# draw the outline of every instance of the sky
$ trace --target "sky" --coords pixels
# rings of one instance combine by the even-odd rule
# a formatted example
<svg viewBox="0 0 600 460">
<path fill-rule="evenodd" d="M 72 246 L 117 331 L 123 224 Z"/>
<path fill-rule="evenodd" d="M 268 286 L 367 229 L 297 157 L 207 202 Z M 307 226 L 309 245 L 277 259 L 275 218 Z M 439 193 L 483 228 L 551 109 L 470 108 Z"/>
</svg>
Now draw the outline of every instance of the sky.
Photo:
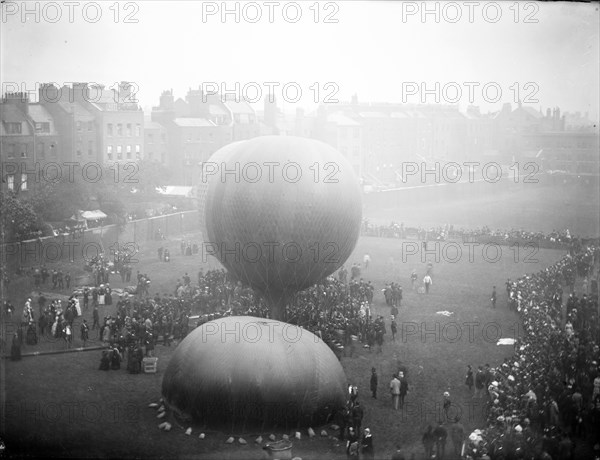
<svg viewBox="0 0 600 460">
<path fill-rule="evenodd" d="M 13 2 L 9 0 L 2 5 L 0 78 L 3 92 L 16 89 L 33 90 L 41 83 L 94 82 L 111 86 L 122 80 L 134 82 L 137 98 L 144 109 L 157 105 L 161 91 L 172 88 L 175 96 L 184 98 L 189 88 L 225 88 L 232 94 L 258 101 L 272 89 L 279 105 L 291 113 L 296 107 L 311 108 L 318 102 L 348 101 L 354 93 L 360 101 L 422 103 L 458 103 L 463 110 L 471 103 L 480 107 L 483 112 L 499 110 L 504 102 L 522 103 L 535 109 L 559 106 L 563 112 L 589 112 L 592 119 L 598 121 L 600 80 L 599 37 L 600 25 L 598 3 L 538 2 L 457 2 L 327 1 L 219 2 L 186 1 L 86 2 Z M 223 16 L 224 8 L 232 12 Z"/>
</svg>

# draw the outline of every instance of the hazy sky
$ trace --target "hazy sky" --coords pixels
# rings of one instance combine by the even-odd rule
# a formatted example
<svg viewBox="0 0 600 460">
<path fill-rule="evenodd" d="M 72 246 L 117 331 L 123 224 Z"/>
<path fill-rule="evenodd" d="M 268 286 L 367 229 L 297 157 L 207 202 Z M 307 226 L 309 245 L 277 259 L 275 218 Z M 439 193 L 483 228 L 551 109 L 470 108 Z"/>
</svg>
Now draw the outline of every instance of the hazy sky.
<svg viewBox="0 0 600 460">
<path fill-rule="evenodd" d="M 315 96 L 321 102 L 328 96 L 346 101 L 356 92 L 361 101 L 386 101 L 419 103 L 424 96 L 426 102 L 453 102 L 462 91 L 459 102 L 464 109 L 469 102 L 469 86 L 464 82 L 472 82 L 473 102 L 484 110 L 498 110 L 503 102 L 515 102 L 519 98 L 533 108 L 558 106 L 564 111 L 589 111 L 591 116 L 598 119 L 599 83 L 599 4 L 512 2 L 369 2 L 349 1 L 327 2 L 227 2 L 226 7 L 240 12 L 221 17 L 223 2 L 180 1 L 94 2 L 81 1 L 70 7 L 68 2 L 7 2 L 2 5 L 1 72 L 3 91 L 18 85 L 32 90 L 40 82 L 90 81 L 111 85 L 123 79 L 137 83 L 140 104 L 146 108 L 157 104 L 161 90 L 173 88 L 177 97 L 184 97 L 188 88 L 211 82 L 234 89 L 236 81 L 249 97 L 269 91 L 264 82 L 280 82 L 274 93 L 289 111 L 298 106 L 310 107 Z M 421 95 L 422 83 L 434 93 Z M 304 97 L 294 104 L 297 87 Z M 421 16 L 424 8 L 440 13 Z M 284 96 L 281 89 L 287 82 L 289 91 Z M 23 16 L 24 6 L 33 12 Z M 434 83 L 438 81 L 440 90 L 436 94 Z"/>
</svg>

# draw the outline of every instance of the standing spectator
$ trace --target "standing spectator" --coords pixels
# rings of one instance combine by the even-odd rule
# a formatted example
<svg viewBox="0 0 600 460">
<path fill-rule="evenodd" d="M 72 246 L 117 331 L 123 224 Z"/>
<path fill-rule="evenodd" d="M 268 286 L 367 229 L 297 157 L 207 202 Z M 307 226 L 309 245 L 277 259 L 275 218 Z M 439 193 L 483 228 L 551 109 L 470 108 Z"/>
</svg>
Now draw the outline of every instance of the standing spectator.
<svg viewBox="0 0 600 460">
<path fill-rule="evenodd" d="M 83 302 L 84 310 L 86 310 L 87 311 L 89 303 L 89 293 L 90 295 L 89 288 L 87 287 L 85 287 L 83 291 Z"/>
<path fill-rule="evenodd" d="M 64 339 L 67 345 L 67 348 L 71 348 L 72 340 L 72 331 L 71 326 L 67 321 L 64 325 L 63 334 Z"/>
<path fill-rule="evenodd" d="M 483 371 L 483 367 L 480 365 L 475 376 L 475 393 L 474 397 L 480 398 L 482 394 L 482 390 L 484 389 L 485 381 L 485 375 Z"/>
<path fill-rule="evenodd" d="M 391 319 L 391 327 L 390 325 L 392 336 L 392 341 L 395 341 L 395 336 L 397 332 L 397 324 L 395 320 L 395 316 L 392 316 Z"/>
<path fill-rule="evenodd" d="M 411 274 L 411 282 L 413 292 L 415 289 L 416 291 L 416 282 L 418 278 L 417 274 L 415 269 L 414 268 Z"/>
<path fill-rule="evenodd" d="M 449 392 L 444 392 L 443 395 L 443 408 L 445 419 L 448 420 L 448 415 L 451 405 L 452 405 Z"/>
<path fill-rule="evenodd" d="M 432 284 L 432 279 L 430 275 L 428 274 L 424 277 L 423 281 L 425 286 L 425 291 L 427 295 L 429 293 L 429 289 Z"/>
<path fill-rule="evenodd" d="M 21 360 L 21 341 L 17 332 L 15 332 L 13 336 L 11 347 L 11 359 L 12 361 L 16 361 Z"/>
<path fill-rule="evenodd" d="M 100 327 L 99 324 L 99 317 L 98 306 L 96 305 L 94 305 L 93 314 L 93 322 L 92 329 L 93 331 L 96 327 Z"/>
<path fill-rule="evenodd" d="M 447 431 L 444 427 L 442 421 L 440 420 L 437 427 L 434 429 L 433 434 L 435 440 L 436 446 L 436 459 L 443 460 L 445 453 L 445 448 L 447 437 Z"/>
<path fill-rule="evenodd" d="M 43 336 L 46 328 L 48 325 L 48 320 L 47 316 L 45 312 L 42 312 L 39 318 L 38 323 L 39 328 L 40 332 L 40 335 Z"/>
<path fill-rule="evenodd" d="M 367 253 L 366 252 L 363 258 L 363 261 L 365 269 L 366 270 L 368 269 L 370 261 L 371 261 L 370 255 Z"/>
<path fill-rule="evenodd" d="M 450 434 L 454 449 L 455 458 L 460 458 L 461 456 L 463 442 L 465 438 L 465 431 L 463 426 L 460 422 L 460 416 L 456 416 L 454 423 L 450 427 Z"/>
<path fill-rule="evenodd" d="M 496 292 L 496 286 L 493 286 L 493 291 L 491 296 L 491 300 L 492 308 L 496 308 L 497 293 Z"/>
<path fill-rule="evenodd" d="M 83 343 L 84 348 L 89 337 L 89 327 L 86 320 L 84 319 L 80 327 L 81 335 L 81 339 Z"/>
<path fill-rule="evenodd" d="M 469 389 L 469 391 L 471 394 L 474 383 L 474 377 L 471 365 L 467 365 L 467 372 L 465 382 Z"/>
<path fill-rule="evenodd" d="M 348 430 L 348 438 L 346 446 L 347 459 L 359 460 L 359 446 L 358 442 L 360 438 L 351 426 Z"/>
<path fill-rule="evenodd" d="M 66 289 L 68 290 L 70 289 L 71 277 L 70 273 L 68 271 L 65 275 L 65 279 Z"/>
<path fill-rule="evenodd" d="M 372 393 L 372 397 L 373 399 L 377 399 L 377 395 L 378 377 L 375 366 L 372 369 L 372 373 L 370 379 L 370 388 Z"/>
<path fill-rule="evenodd" d="M 400 397 L 400 391 L 401 383 L 400 381 L 395 374 L 394 374 L 392 379 L 390 383 L 390 392 L 392 396 L 392 398 L 393 406 L 394 410 L 398 410 L 399 403 Z"/>
<path fill-rule="evenodd" d="M 425 452 L 425 458 L 429 460 L 432 456 L 433 447 L 435 443 L 435 438 L 432 427 L 433 426 L 429 425 L 426 431 L 423 435 L 422 440 Z"/>
<path fill-rule="evenodd" d="M 362 452 L 365 459 L 374 459 L 374 453 L 373 438 L 371 432 L 369 428 L 365 428 L 362 443 Z"/>
<path fill-rule="evenodd" d="M 403 372 L 399 372 L 400 388 L 400 394 L 399 398 L 400 408 L 403 408 L 405 398 L 409 390 L 407 381 L 405 376 Z"/>
<path fill-rule="evenodd" d="M 364 419 L 364 411 L 362 407 L 358 401 L 357 401 L 352 409 L 352 424 L 356 432 L 356 433 L 360 433 L 363 417 Z"/>
</svg>

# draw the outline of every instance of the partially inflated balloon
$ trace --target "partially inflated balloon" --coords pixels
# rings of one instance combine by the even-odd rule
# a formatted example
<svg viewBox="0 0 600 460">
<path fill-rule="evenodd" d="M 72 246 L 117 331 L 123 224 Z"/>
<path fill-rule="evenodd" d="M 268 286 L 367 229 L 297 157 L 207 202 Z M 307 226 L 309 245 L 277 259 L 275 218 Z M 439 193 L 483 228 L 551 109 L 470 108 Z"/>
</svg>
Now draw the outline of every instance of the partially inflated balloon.
<svg viewBox="0 0 600 460">
<path fill-rule="evenodd" d="M 347 259 L 352 252 L 358 239 L 362 213 L 361 194 L 357 178 L 349 162 L 330 145 L 312 139 L 284 136 L 266 136 L 227 145 L 215 153 L 205 165 L 202 180 L 206 185 L 205 216 L 207 239 L 204 246 L 207 252 L 215 255 L 228 270 L 238 278 L 261 291 L 271 303 L 272 318 L 281 319 L 286 299 L 295 292 L 307 288 L 337 270 Z"/>
<path fill-rule="evenodd" d="M 236 424 L 237 428 L 262 427 L 277 425 L 289 427 L 317 425 L 325 422 L 328 416 L 343 407 L 345 400 L 346 377 L 338 360 L 328 346 L 316 336 L 301 328 L 277 321 L 252 317 L 228 317 L 203 324 L 188 335 L 175 350 L 163 377 L 162 393 L 167 405 L 181 415 L 202 423 L 219 424 Z"/>
</svg>

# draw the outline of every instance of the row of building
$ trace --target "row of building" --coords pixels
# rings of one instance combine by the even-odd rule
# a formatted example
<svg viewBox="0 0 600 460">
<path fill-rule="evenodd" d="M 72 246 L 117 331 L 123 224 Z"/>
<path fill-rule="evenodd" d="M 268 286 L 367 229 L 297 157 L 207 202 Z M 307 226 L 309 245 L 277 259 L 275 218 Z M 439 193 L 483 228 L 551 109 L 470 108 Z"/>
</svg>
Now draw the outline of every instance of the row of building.
<svg viewBox="0 0 600 460">
<path fill-rule="evenodd" d="M 535 110 L 519 104 L 515 108 L 506 103 L 499 112 L 483 114 L 474 106 L 461 113 L 456 105 L 417 105 L 359 102 L 355 95 L 349 103 L 323 104 L 309 114 L 298 108 L 293 115 L 283 113 L 273 98 L 266 97 L 263 110 L 257 110 L 246 101 L 190 89 L 184 98 L 175 98 L 172 90 L 162 92 L 158 105 L 145 114 L 134 98 L 132 83 L 122 82 L 113 88 L 79 82 L 60 88 L 50 84 L 40 86 L 37 102 L 32 102 L 25 93 L 5 93 L 0 105 L 1 133 L 2 188 L 28 192 L 28 175 L 49 163 L 84 165 L 91 162 L 103 165 L 147 159 L 158 162 L 171 171 L 173 185 L 194 185 L 200 176 L 202 166 L 216 150 L 229 143 L 262 135 L 292 135 L 319 139 L 332 145 L 349 160 L 358 175 L 367 181 L 393 182 L 403 161 L 496 161 L 503 164 L 535 158 L 547 169 L 560 170 L 575 174 L 598 174 L 598 127 L 579 113 L 561 115 L 560 109 Z"/>
</svg>

